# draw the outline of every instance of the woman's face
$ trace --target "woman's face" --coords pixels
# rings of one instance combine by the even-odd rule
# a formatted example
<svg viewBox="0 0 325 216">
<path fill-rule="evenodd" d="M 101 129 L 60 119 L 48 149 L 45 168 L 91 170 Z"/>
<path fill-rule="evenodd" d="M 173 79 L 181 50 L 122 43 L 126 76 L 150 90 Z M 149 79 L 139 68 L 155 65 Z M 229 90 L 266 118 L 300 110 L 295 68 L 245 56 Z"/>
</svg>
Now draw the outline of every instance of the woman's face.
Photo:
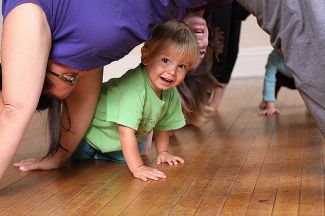
<svg viewBox="0 0 325 216">
<path fill-rule="evenodd" d="M 184 19 L 184 22 L 189 25 L 195 34 L 198 44 L 200 51 L 200 58 L 203 59 L 206 53 L 206 51 L 208 44 L 208 30 L 206 22 L 202 17 L 196 16 L 189 16 Z"/>
<path fill-rule="evenodd" d="M 51 83 L 51 87 L 45 92 L 47 93 L 54 96 L 59 99 L 62 100 L 68 97 L 71 92 L 77 84 L 79 80 L 79 71 L 67 66 L 58 63 L 50 60 L 48 63 L 46 75 L 46 79 Z"/>
</svg>

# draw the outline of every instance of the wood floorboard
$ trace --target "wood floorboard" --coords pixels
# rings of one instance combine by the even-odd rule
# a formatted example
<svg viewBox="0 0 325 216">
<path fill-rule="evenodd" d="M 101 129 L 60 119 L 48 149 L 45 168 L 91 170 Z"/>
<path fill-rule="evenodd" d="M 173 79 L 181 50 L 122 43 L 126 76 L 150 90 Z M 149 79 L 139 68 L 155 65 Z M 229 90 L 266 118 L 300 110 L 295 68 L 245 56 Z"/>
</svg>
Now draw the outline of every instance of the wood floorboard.
<svg viewBox="0 0 325 216">
<path fill-rule="evenodd" d="M 257 115 L 262 89 L 263 79 L 246 79 L 244 80 L 233 80 L 227 88 L 225 96 L 218 113 L 210 117 L 208 122 L 199 127 L 187 126 L 175 132 L 175 136 L 171 137 L 170 151 L 184 158 L 185 164 L 178 166 L 157 165 L 155 161 L 155 151 L 153 147 L 144 159 L 146 164 L 164 171 L 168 178 L 164 180 L 145 182 L 135 179 L 124 164 L 112 163 L 101 161 L 89 161 L 71 164 L 68 168 L 48 171 L 20 172 L 12 166 L 8 168 L 6 174 L 0 183 L 0 215 L 42 215 L 63 216 L 72 215 L 76 216 L 103 215 L 197 215 L 201 216 L 230 215 L 264 216 L 279 215 L 324 216 L 324 172 L 325 158 L 324 139 L 296 90 L 281 89 L 277 102 L 281 115 L 265 118 Z M 35 115 L 12 162 L 26 158 L 43 156 L 47 150 L 46 111 Z"/>
<path fill-rule="evenodd" d="M 299 204 L 299 214 L 304 215 L 313 216 L 324 215 L 324 201 L 323 172 L 322 155 L 323 145 L 322 138 L 319 134 L 318 130 L 314 128 L 314 122 L 307 114 L 306 116 L 305 127 L 303 135 L 303 148 L 304 152 L 303 159 L 303 168 L 302 173 L 301 192 Z"/>
<path fill-rule="evenodd" d="M 304 127 L 302 123 L 305 122 L 304 115 L 298 115 L 294 112 L 291 116 L 289 124 L 287 140 L 286 154 L 284 160 L 281 177 L 278 186 L 276 200 L 275 199 L 273 214 L 276 215 L 298 215 L 298 209 L 299 205 L 300 193 L 302 170 L 302 161 L 303 157 L 302 138 Z"/>
<path fill-rule="evenodd" d="M 246 214 L 251 216 L 258 215 L 271 215 L 272 213 L 273 207 L 278 185 L 285 153 L 286 145 L 286 139 L 288 128 L 288 126 L 284 124 L 278 124 L 279 120 L 284 122 L 288 122 L 290 116 L 286 109 L 283 110 L 282 108 L 289 105 L 286 94 L 282 95 L 283 96 L 278 99 L 278 103 L 283 105 L 278 107 L 282 109 L 281 114 L 281 119 L 277 119 L 277 117 L 265 118 L 264 126 L 258 137 L 260 140 L 260 145 L 266 150 L 264 159 L 250 202 Z"/>
</svg>

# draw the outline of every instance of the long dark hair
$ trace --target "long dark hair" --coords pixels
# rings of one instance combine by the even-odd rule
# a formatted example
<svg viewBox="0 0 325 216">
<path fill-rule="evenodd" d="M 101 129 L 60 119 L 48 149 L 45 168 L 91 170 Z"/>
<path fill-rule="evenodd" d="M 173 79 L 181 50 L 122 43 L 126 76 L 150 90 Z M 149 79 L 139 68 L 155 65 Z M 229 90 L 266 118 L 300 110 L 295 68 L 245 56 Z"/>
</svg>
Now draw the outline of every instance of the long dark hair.
<svg viewBox="0 0 325 216">
<path fill-rule="evenodd" d="M 65 100 L 61 100 L 47 93 L 50 88 L 52 87 L 52 83 L 46 78 L 45 79 L 41 95 L 36 110 L 40 111 L 48 109 L 48 115 L 47 119 L 48 123 L 48 128 L 50 139 L 50 143 L 48 151 L 45 157 L 49 155 L 53 155 L 61 148 L 66 151 L 68 151 L 61 145 L 60 141 L 61 127 L 68 131 L 70 130 L 71 126 L 71 121 L 67 104 Z M 63 126 L 62 121 L 63 116 L 62 114 L 64 111 L 66 114 L 67 126 Z"/>
<path fill-rule="evenodd" d="M 178 91 L 180 95 L 182 105 L 183 113 L 188 124 L 194 125 L 199 127 L 206 121 L 209 114 L 208 108 L 210 96 L 214 89 L 219 86 L 216 80 L 211 73 L 212 61 L 212 51 L 211 47 L 207 47 L 207 52 L 205 56 L 197 67 L 197 68 L 187 73 L 187 74 L 184 80 L 181 84 L 177 86 Z"/>
<path fill-rule="evenodd" d="M 45 79 L 41 95 L 36 110 L 40 111 L 48 109 L 48 119 L 47 117 L 48 124 L 48 128 L 50 139 L 50 145 L 46 156 L 55 154 L 59 149 L 59 148 L 63 148 L 60 143 L 60 136 L 62 124 L 62 113 L 65 112 L 67 117 L 67 127 L 62 127 L 66 130 L 70 130 L 71 122 L 68 107 L 64 100 L 60 100 L 46 93 L 52 87 L 52 83 L 46 78 Z M 2 67 L 0 62 L 0 90 L 2 90 Z"/>
</svg>

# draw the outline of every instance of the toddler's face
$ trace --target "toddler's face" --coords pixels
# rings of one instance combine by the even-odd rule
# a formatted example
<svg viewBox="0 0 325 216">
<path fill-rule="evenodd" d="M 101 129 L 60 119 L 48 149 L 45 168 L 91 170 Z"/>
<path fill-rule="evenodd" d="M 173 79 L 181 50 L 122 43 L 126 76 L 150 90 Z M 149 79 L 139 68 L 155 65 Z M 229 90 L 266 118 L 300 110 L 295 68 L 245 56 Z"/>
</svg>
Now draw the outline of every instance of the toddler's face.
<svg viewBox="0 0 325 216">
<path fill-rule="evenodd" d="M 142 55 L 142 62 L 145 66 L 146 71 L 147 71 L 150 83 L 157 96 L 160 97 L 162 91 L 175 87 L 181 83 L 184 79 L 186 75 L 190 68 L 190 65 L 187 58 L 183 56 L 178 52 L 173 49 L 173 46 L 165 46 L 154 50 L 150 52 L 147 48 L 143 48 Z"/>
</svg>

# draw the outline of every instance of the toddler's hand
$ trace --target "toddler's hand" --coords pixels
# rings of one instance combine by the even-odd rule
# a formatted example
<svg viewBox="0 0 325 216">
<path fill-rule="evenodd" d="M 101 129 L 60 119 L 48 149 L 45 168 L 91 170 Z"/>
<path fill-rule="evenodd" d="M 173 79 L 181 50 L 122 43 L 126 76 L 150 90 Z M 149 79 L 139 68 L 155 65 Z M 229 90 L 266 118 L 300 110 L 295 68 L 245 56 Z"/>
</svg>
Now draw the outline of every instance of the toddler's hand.
<svg viewBox="0 0 325 216">
<path fill-rule="evenodd" d="M 167 152 L 160 152 L 157 157 L 157 164 L 159 164 L 164 163 L 164 162 L 169 164 L 170 165 L 177 165 L 179 163 L 184 163 L 184 160 L 181 158 L 177 156 L 175 156 Z"/>
<path fill-rule="evenodd" d="M 150 179 L 155 180 L 159 180 L 161 178 L 166 178 L 166 175 L 162 172 L 156 169 L 149 167 L 143 165 L 137 168 L 132 171 L 134 177 L 140 179 L 144 181 L 146 181 Z"/>
<path fill-rule="evenodd" d="M 271 109 L 260 110 L 258 113 L 258 115 L 263 116 L 269 116 L 273 115 L 278 114 L 280 113 L 279 109 L 275 108 Z"/>
<path fill-rule="evenodd" d="M 278 114 L 280 113 L 279 108 L 278 110 L 275 106 L 275 103 L 273 102 L 262 102 L 259 107 L 260 108 L 260 112 L 259 110 L 258 115 L 263 116 L 269 116 L 273 115 Z"/>
</svg>

